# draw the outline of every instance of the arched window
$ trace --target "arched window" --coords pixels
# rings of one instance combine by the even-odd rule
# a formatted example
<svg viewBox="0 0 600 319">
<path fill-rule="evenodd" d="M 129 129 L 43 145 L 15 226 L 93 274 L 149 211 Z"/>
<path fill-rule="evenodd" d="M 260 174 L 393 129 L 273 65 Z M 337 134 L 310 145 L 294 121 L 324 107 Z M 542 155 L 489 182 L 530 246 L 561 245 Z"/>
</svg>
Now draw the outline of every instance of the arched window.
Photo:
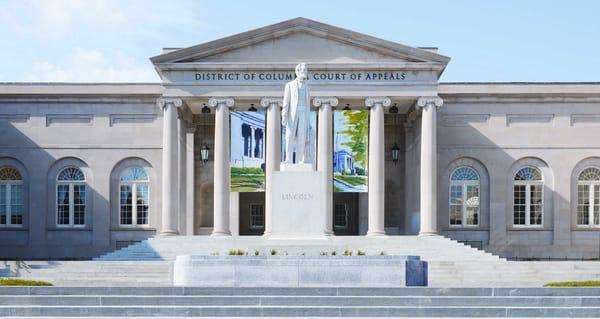
<svg viewBox="0 0 600 319">
<path fill-rule="evenodd" d="M 140 167 L 132 167 L 125 170 L 121 175 L 119 185 L 120 221 L 120 225 L 148 225 L 149 199 L 149 179 L 145 170 Z"/>
<path fill-rule="evenodd" d="M 0 227 L 9 226 L 21 226 L 23 222 L 23 192 L 22 177 L 18 170 L 11 167 L 2 167 L 0 170 Z"/>
<path fill-rule="evenodd" d="M 57 201 L 57 226 L 81 226 L 85 225 L 86 193 L 85 176 L 79 168 L 75 167 L 68 167 L 61 170 L 57 177 L 56 199 Z"/>
<path fill-rule="evenodd" d="M 480 188 L 480 179 L 478 173 L 472 168 L 465 165 L 454 170 L 450 178 L 450 187 L 449 191 L 450 205 L 450 226 L 477 226 L 479 222 Z"/>
<path fill-rule="evenodd" d="M 595 167 L 588 167 L 582 171 L 579 175 L 577 183 L 577 224 L 580 226 L 600 226 L 600 169 Z"/>
<path fill-rule="evenodd" d="M 535 167 L 527 166 L 519 170 L 514 176 L 513 189 L 514 203 L 513 207 L 514 211 L 514 226 L 542 226 L 543 210 L 543 178 L 540 170 Z"/>
</svg>

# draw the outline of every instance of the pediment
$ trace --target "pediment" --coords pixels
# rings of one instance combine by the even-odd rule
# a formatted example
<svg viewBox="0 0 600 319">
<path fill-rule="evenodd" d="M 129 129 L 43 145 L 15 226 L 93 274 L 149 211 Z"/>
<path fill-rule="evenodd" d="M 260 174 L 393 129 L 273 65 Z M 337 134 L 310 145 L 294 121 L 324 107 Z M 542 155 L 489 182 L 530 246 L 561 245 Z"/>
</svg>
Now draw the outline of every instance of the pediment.
<svg viewBox="0 0 600 319">
<path fill-rule="evenodd" d="M 303 18 L 297 18 L 191 47 L 176 50 L 150 58 L 154 64 L 187 63 L 295 63 L 299 62 L 316 63 L 375 63 L 398 62 L 414 62 L 447 64 L 450 58 L 430 51 L 411 47 Z"/>
</svg>

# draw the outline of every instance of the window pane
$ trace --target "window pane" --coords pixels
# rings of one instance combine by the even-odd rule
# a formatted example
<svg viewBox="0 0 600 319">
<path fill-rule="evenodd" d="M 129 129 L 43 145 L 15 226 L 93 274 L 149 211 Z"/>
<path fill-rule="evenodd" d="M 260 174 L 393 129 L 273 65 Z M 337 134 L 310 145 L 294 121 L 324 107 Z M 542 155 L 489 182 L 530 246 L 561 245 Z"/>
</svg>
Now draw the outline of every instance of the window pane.
<svg viewBox="0 0 600 319">
<path fill-rule="evenodd" d="M 60 225 L 69 225 L 69 185 L 57 185 L 57 223 Z"/>
<path fill-rule="evenodd" d="M 23 198 L 22 185 L 16 185 L 12 184 L 11 187 L 11 193 L 10 197 L 11 201 L 11 224 L 16 225 L 22 225 L 23 205 Z"/>
<path fill-rule="evenodd" d="M 128 185 L 120 185 L 120 224 L 125 225 L 132 225 L 132 213 L 133 215 L 132 206 L 132 186 Z"/>
<path fill-rule="evenodd" d="M 477 207 L 467 207 L 467 219 L 466 221 L 467 225 L 478 225 L 478 216 L 479 208 Z"/>
<path fill-rule="evenodd" d="M 594 185 L 594 201 L 593 205 L 594 209 L 593 214 L 594 221 L 594 225 L 600 225 L 600 185 Z"/>
<path fill-rule="evenodd" d="M 525 218 L 526 210 L 525 206 L 526 198 L 526 185 L 514 185 L 514 203 L 513 207 L 514 213 L 514 219 L 513 221 L 514 225 L 525 225 Z"/>
<path fill-rule="evenodd" d="M 85 185 L 73 185 L 74 207 L 74 225 L 85 225 Z"/>
<path fill-rule="evenodd" d="M 577 225 L 589 225 L 589 185 L 578 185 L 577 192 Z"/>
<path fill-rule="evenodd" d="M 250 206 L 251 218 L 251 227 L 254 228 L 263 228 L 264 226 L 264 205 L 262 204 L 251 204 Z"/>
<path fill-rule="evenodd" d="M 4 184 L 0 184 L 0 225 L 3 225 L 7 223 L 6 219 L 7 213 L 7 186 Z"/>
<path fill-rule="evenodd" d="M 346 228 L 347 226 L 347 215 L 348 213 L 346 204 L 340 203 L 335 205 L 334 218 L 334 226 L 337 227 L 342 228 Z"/>
<path fill-rule="evenodd" d="M 543 206 L 542 199 L 542 195 L 543 185 L 530 185 L 530 225 L 542 225 L 542 210 Z"/>
<path fill-rule="evenodd" d="M 450 190 L 450 204 L 453 205 L 462 205 L 462 185 L 451 185 Z"/>
<path fill-rule="evenodd" d="M 462 225 L 462 205 L 450 205 L 450 225 Z"/>
<path fill-rule="evenodd" d="M 137 204 L 136 210 L 137 208 L 137 214 L 136 221 L 138 225 L 148 225 L 148 216 L 149 198 L 148 185 L 138 184 L 136 185 L 137 199 Z"/>
</svg>

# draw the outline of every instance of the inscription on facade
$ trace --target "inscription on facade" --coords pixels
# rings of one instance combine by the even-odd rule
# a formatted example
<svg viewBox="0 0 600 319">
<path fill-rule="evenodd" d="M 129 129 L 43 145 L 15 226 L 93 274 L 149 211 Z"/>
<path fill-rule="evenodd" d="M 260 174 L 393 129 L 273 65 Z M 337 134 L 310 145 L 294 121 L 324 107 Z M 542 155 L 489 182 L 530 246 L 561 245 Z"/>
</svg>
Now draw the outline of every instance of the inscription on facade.
<svg viewBox="0 0 600 319">
<path fill-rule="evenodd" d="M 408 79 L 408 72 L 326 72 L 328 71 L 321 72 L 317 71 L 309 73 L 309 80 L 326 82 L 337 81 L 343 82 L 354 81 L 392 82 L 404 81 Z M 287 72 L 195 72 L 195 81 L 209 82 L 246 81 L 263 81 L 267 82 L 290 81 L 295 78 L 294 72 Z"/>
<path fill-rule="evenodd" d="M 314 197 L 314 195 L 309 193 L 282 193 L 281 196 L 282 200 L 302 200 L 300 201 L 308 200 L 312 200 Z"/>
</svg>

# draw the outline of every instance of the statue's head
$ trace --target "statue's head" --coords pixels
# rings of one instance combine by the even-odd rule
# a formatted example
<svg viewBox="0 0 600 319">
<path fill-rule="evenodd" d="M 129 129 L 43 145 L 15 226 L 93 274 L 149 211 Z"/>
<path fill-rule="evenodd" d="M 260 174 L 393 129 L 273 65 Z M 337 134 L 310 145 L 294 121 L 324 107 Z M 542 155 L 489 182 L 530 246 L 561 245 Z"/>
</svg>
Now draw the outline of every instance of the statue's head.
<svg viewBox="0 0 600 319">
<path fill-rule="evenodd" d="M 308 75 L 308 70 L 306 64 L 307 63 L 299 63 L 295 68 L 295 73 L 298 79 L 303 80 L 307 79 Z"/>
</svg>

